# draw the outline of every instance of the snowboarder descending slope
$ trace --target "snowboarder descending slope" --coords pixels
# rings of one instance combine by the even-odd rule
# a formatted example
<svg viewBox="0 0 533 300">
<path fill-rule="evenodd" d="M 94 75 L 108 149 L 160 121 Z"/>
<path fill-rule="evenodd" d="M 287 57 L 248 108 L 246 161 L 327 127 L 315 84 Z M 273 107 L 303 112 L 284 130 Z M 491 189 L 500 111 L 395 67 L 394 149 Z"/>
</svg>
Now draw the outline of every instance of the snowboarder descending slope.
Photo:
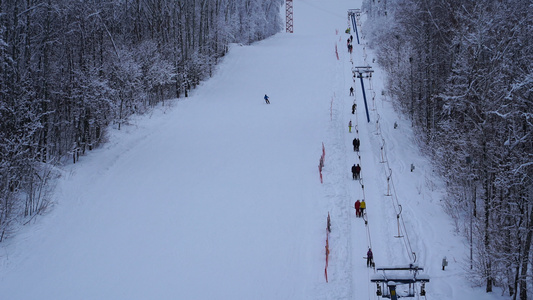
<svg viewBox="0 0 533 300">
<path fill-rule="evenodd" d="M 266 104 L 270 104 L 269 98 L 265 93 L 264 99 L 266 103 Z"/>
</svg>

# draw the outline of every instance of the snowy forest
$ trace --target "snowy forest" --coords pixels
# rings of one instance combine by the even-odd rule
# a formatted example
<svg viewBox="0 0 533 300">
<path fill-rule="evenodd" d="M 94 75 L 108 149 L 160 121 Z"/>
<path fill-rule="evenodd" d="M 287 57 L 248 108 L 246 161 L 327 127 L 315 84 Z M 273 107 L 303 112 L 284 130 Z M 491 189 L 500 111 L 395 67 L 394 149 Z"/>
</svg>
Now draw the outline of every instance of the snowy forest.
<svg viewBox="0 0 533 300">
<path fill-rule="evenodd" d="M 469 240 L 470 256 L 465 259 L 473 281 L 491 292 L 494 286 L 500 287 L 513 299 L 528 300 L 533 292 L 532 282 L 533 188 L 533 51 L 532 39 L 533 21 L 533 6 L 529 0 L 495 1 L 404 0 L 400 1 L 364 0 L 363 9 L 369 19 L 364 28 L 364 33 L 377 53 L 378 63 L 388 73 L 387 94 L 394 101 L 396 108 L 408 116 L 418 134 L 420 144 L 426 153 L 433 158 L 436 167 L 446 180 L 448 193 L 444 206 L 455 221 L 457 232 Z"/>
<path fill-rule="evenodd" d="M 250 44 L 280 32 L 282 0 L 0 0 L 0 242 L 7 238 L 16 226 L 28 222 L 51 206 L 50 194 L 57 172 L 54 167 L 62 162 L 75 163 L 80 156 L 106 142 L 106 127 L 120 128 L 132 114 L 141 114 L 169 99 L 184 97 L 202 81 L 212 75 L 216 65 L 227 52 L 230 43 Z M 396 109 L 408 117 L 417 133 L 419 145 L 432 160 L 447 184 L 447 195 L 443 202 L 444 207 L 455 223 L 457 234 L 464 236 L 471 253 L 464 260 L 472 281 L 490 292 L 497 286 L 513 299 L 529 300 L 533 293 L 533 113 L 533 6 L 530 0 L 488 1 L 443 0 L 364 0 L 362 10 L 367 18 L 362 33 L 377 56 L 377 62 L 388 74 L 387 89 L 382 93 L 394 101 Z"/>
<path fill-rule="evenodd" d="M 119 128 L 133 114 L 143 112 L 166 99 L 183 97 L 201 81 L 212 74 L 214 65 L 227 53 L 229 43 L 249 44 L 279 32 L 282 24 L 280 13 L 282 0 L 182 0 L 178 1 L 126 0 L 9 0 L 0 3 L 0 241 L 4 240 L 14 225 L 29 221 L 34 216 L 44 211 L 50 203 L 49 194 L 54 173 L 54 165 L 68 159 L 75 163 L 79 156 L 105 142 L 106 128 L 111 125 Z"/>
</svg>

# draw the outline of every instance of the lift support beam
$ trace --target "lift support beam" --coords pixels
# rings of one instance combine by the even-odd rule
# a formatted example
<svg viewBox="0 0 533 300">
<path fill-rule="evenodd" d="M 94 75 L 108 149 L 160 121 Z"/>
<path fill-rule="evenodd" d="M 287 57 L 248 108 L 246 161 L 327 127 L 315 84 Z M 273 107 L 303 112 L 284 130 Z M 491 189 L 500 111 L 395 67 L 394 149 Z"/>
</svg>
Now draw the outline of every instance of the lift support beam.
<svg viewBox="0 0 533 300">
<path fill-rule="evenodd" d="M 371 68 L 370 66 L 358 66 L 352 68 L 352 71 L 354 78 L 356 77 L 360 78 L 361 87 L 363 95 L 363 99 L 364 101 L 367 119 L 367 122 L 370 122 L 369 112 L 367 102 L 366 96 L 363 79 L 363 74 L 368 77 L 371 77 L 371 73 L 374 72 Z"/>
<path fill-rule="evenodd" d="M 397 300 L 398 296 L 395 288 L 399 285 L 409 284 L 409 289 L 408 294 L 402 297 L 415 297 L 412 287 L 416 283 L 421 283 L 421 288 L 420 295 L 425 296 L 425 283 L 430 282 L 429 276 L 424 274 L 418 274 L 418 271 L 422 271 L 424 269 L 413 264 L 406 266 L 397 266 L 376 268 L 376 271 L 383 271 L 383 274 L 376 274 L 371 277 L 371 282 L 377 283 L 377 292 L 378 296 L 382 296 L 381 286 L 387 287 L 389 291 L 389 295 L 383 295 L 384 298 L 389 298 L 392 300 Z M 390 274 L 392 270 L 395 274 Z M 400 273 L 396 271 L 404 271 Z"/>
<path fill-rule="evenodd" d="M 359 9 L 349 9 L 348 12 L 349 18 L 351 19 L 353 28 L 356 33 L 357 43 L 360 44 L 360 43 L 357 26 L 356 17 L 359 17 L 361 13 L 361 10 Z"/>
</svg>

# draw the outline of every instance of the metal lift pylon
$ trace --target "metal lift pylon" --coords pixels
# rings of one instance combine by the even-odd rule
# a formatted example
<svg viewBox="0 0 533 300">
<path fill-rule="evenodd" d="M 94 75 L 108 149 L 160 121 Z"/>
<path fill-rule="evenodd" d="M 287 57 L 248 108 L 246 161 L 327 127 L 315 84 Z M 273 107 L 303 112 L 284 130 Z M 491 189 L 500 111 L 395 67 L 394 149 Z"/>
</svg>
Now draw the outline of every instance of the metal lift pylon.
<svg viewBox="0 0 533 300">
<path fill-rule="evenodd" d="M 351 19 L 352 25 L 353 28 L 356 34 L 357 42 L 359 45 L 360 43 L 357 26 L 356 17 L 357 17 L 358 19 L 361 14 L 361 10 L 359 9 L 349 9 L 348 12 L 349 19 Z"/>
<path fill-rule="evenodd" d="M 352 72 L 355 80 L 356 77 L 360 79 L 361 87 L 363 95 L 363 99 L 364 101 L 367 119 L 367 122 L 370 122 L 370 120 L 366 96 L 363 79 L 365 77 L 371 77 L 372 72 L 374 72 L 370 66 L 356 66 L 352 68 Z"/>
<path fill-rule="evenodd" d="M 286 32 L 289 33 L 293 33 L 293 0 L 286 0 Z"/>
</svg>

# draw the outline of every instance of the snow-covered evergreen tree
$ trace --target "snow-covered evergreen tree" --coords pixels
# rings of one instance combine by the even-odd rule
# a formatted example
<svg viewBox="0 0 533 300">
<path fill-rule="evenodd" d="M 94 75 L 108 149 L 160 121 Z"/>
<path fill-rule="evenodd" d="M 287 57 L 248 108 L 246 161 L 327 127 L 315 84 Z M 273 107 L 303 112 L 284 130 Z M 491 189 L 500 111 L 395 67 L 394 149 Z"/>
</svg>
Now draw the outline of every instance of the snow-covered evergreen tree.
<svg viewBox="0 0 533 300">
<path fill-rule="evenodd" d="M 486 286 L 486 291 L 491 293 L 493 285 L 500 286 L 516 299 L 526 300 L 531 291 L 531 256 L 533 195 L 531 188 L 533 184 L 533 135 L 532 108 L 533 104 L 531 75 L 533 56 L 533 48 L 527 33 L 532 27 L 533 8 L 528 1 L 489 2 L 404 0 L 393 3 L 366 1 L 363 7 L 369 13 L 370 21 L 368 27 L 378 24 L 378 28 L 368 28 L 373 45 L 377 50 L 379 63 L 389 72 L 388 92 L 398 102 L 398 106 L 412 119 L 414 125 L 421 134 L 426 150 L 437 158 L 437 165 L 448 182 L 449 192 L 447 210 L 459 220 L 459 229 L 472 241 L 473 253 L 473 280 Z"/>
</svg>

